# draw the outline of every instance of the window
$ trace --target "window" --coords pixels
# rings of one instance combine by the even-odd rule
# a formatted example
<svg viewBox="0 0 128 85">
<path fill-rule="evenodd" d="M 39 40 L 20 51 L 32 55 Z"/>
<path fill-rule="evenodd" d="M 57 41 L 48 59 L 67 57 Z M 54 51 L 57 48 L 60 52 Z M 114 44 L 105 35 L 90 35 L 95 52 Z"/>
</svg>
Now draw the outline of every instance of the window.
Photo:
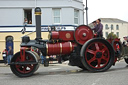
<svg viewBox="0 0 128 85">
<path fill-rule="evenodd" d="M 32 24 L 32 9 L 24 9 L 24 24 Z"/>
<path fill-rule="evenodd" d="M 119 37 L 119 32 L 116 32 L 117 37 Z"/>
<path fill-rule="evenodd" d="M 116 30 L 119 30 L 119 25 L 116 25 Z"/>
<path fill-rule="evenodd" d="M 108 36 L 108 32 L 106 32 L 106 39 Z"/>
<path fill-rule="evenodd" d="M 53 16 L 54 24 L 60 24 L 60 9 L 53 9 Z"/>
<path fill-rule="evenodd" d="M 80 24 L 78 23 L 79 21 L 79 10 L 74 10 L 74 24 Z"/>
<path fill-rule="evenodd" d="M 106 30 L 109 29 L 108 26 L 108 24 L 106 24 L 105 27 Z"/>
<path fill-rule="evenodd" d="M 111 30 L 114 30 L 114 28 L 112 24 L 111 26 Z"/>
</svg>

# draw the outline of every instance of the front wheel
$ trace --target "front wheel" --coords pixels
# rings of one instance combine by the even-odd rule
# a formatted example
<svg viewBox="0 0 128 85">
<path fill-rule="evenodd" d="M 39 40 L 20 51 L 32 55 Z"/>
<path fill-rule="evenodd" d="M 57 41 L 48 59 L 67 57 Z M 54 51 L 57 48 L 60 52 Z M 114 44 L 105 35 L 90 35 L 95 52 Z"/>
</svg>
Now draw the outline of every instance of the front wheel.
<svg viewBox="0 0 128 85">
<path fill-rule="evenodd" d="M 25 52 L 25 62 L 23 62 L 27 64 L 19 64 L 22 63 L 21 60 L 20 52 L 16 53 L 13 57 L 11 61 L 11 63 L 15 63 L 16 64 L 11 64 L 10 67 L 12 71 L 16 76 L 21 77 L 26 77 L 30 76 L 38 69 L 39 65 L 40 64 L 34 64 L 36 61 L 37 63 L 37 61 L 36 57 L 33 56 L 38 56 L 34 54 L 36 53 L 30 52 L 32 51 L 29 51 Z"/>
<path fill-rule="evenodd" d="M 81 52 L 82 60 L 81 60 L 83 64 L 85 67 L 86 68 L 90 71 L 93 72 L 100 72 L 108 70 L 112 65 L 114 62 L 114 50 L 110 44 L 110 43 L 103 39 L 94 38 L 96 39 L 92 39 L 86 42 L 82 47 Z"/>
</svg>

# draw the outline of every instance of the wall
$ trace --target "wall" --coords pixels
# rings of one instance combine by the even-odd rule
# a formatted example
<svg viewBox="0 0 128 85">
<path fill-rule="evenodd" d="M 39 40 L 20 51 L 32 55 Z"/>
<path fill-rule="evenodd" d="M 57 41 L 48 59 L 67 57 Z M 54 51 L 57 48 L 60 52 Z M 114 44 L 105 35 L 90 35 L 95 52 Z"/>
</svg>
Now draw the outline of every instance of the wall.
<svg viewBox="0 0 128 85">
<path fill-rule="evenodd" d="M 2 58 L 2 53 L 6 46 L 6 42 L 5 38 L 8 36 L 13 36 L 14 40 L 13 39 L 14 46 L 13 44 L 14 48 L 14 53 L 18 52 L 20 50 L 21 36 L 22 38 L 23 34 L 20 33 L 22 32 L 7 32 L 5 33 L 0 33 L 0 61 Z M 30 33 L 31 32 L 26 32 L 24 35 L 29 34 L 28 36 L 30 36 L 30 39 L 33 40 L 36 38 L 36 33 L 34 32 L 30 34 Z M 44 39 L 48 39 L 48 32 L 42 32 L 42 38 Z"/>
</svg>

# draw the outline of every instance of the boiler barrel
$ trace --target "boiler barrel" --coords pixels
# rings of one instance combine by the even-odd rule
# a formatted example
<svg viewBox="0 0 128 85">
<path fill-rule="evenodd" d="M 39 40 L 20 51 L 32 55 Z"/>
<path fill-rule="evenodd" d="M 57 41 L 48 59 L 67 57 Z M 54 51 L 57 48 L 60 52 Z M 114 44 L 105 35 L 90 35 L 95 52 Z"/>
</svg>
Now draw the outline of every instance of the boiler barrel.
<svg viewBox="0 0 128 85">
<path fill-rule="evenodd" d="M 65 54 L 69 54 L 74 50 L 75 44 L 70 42 L 64 42 L 62 43 L 48 44 L 46 44 L 47 51 L 47 55 L 54 55 Z"/>
</svg>

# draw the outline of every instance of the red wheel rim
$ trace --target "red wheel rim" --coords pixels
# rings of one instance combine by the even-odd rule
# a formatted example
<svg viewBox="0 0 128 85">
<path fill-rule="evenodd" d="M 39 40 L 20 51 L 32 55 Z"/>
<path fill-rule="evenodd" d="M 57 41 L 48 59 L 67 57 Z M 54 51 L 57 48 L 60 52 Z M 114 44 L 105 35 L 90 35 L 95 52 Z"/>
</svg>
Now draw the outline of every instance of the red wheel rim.
<svg viewBox="0 0 128 85">
<path fill-rule="evenodd" d="M 110 57 L 110 55 L 108 47 L 104 44 L 100 42 L 93 42 L 95 43 L 91 43 L 87 48 L 85 52 L 85 58 L 88 65 L 93 68 L 99 69 L 104 67 L 108 64 Z"/>
<path fill-rule="evenodd" d="M 33 72 L 33 70 L 35 66 L 35 64 L 28 64 L 22 65 L 16 64 L 15 66 L 18 72 L 25 74 L 30 73 L 32 70 Z M 25 59 L 26 63 L 28 61 L 35 61 L 35 59 L 30 55 L 26 55 L 26 61 Z M 16 62 L 20 62 L 21 61 L 21 57 L 19 57 L 21 56 L 17 57 Z"/>
</svg>

